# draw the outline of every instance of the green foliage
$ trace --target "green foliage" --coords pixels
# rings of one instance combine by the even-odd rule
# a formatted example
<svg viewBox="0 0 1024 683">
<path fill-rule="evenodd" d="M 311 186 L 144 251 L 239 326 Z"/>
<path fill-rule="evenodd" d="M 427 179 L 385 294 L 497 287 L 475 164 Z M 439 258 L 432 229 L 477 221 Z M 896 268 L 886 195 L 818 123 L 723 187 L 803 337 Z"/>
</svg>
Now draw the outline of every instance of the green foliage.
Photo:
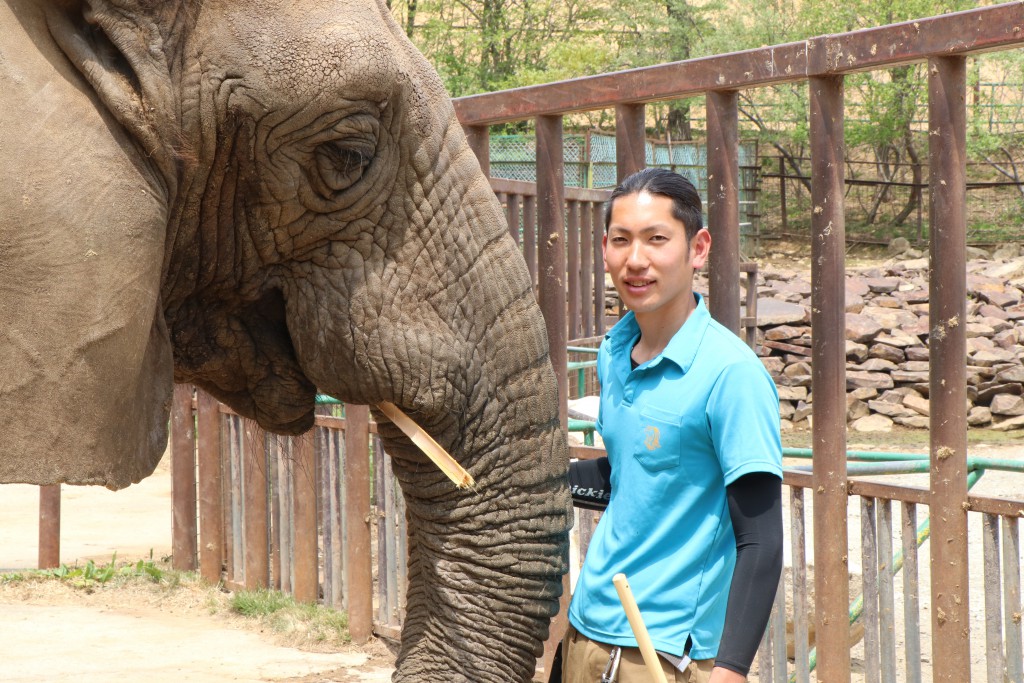
<svg viewBox="0 0 1024 683">
<path fill-rule="evenodd" d="M 177 572 L 169 571 L 162 568 L 151 559 L 134 562 L 117 564 L 116 552 L 109 563 L 98 565 L 92 560 L 88 560 L 83 566 L 62 564 L 55 569 L 33 570 L 0 575 L 0 583 L 11 583 L 35 581 L 57 580 L 77 588 L 90 589 L 112 583 L 123 583 L 140 579 L 156 583 L 171 583 L 176 584 L 181 580 Z"/>
</svg>

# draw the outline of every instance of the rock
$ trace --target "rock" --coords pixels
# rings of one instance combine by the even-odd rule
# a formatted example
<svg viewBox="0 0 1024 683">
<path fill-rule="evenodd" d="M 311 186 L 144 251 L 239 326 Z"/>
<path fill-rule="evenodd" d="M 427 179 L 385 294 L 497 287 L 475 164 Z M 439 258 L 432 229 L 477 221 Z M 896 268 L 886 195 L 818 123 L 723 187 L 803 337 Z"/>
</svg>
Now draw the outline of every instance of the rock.
<svg viewBox="0 0 1024 683">
<path fill-rule="evenodd" d="M 969 355 L 983 350 L 990 350 L 997 347 L 996 346 L 993 341 L 987 337 L 968 337 L 966 340 L 966 350 Z"/>
<path fill-rule="evenodd" d="M 882 332 L 882 327 L 877 321 L 870 317 L 859 314 L 846 313 L 845 317 L 846 335 L 846 339 L 861 343 L 865 343 L 872 340 Z"/>
<path fill-rule="evenodd" d="M 1018 383 L 1002 383 L 998 381 L 980 383 L 977 387 L 977 394 L 974 398 L 974 402 L 979 404 L 986 405 L 990 404 L 994 397 L 1001 395 L 1021 395 L 1022 391 L 1022 386 Z"/>
<path fill-rule="evenodd" d="M 863 432 L 891 432 L 893 425 L 893 420 L 883 415 L 875 414 L 860 418 L 852 423 L 851 427 L 854 431 Z"/>
<path fill-rule="evenodd" d="M 990 318 L 996 318 L 1006 321 L 1008 318 L 1003 308 L 990 304 L 984 304 L 978 309 L 978 314 Z"/>
<path fill-rule="evenodd" d="M 1019 244 L 1015 243 L 1009 243 L 998 246 L 993 252 L 992 257 L 999 260 L 1008 260 L 1013 259 L 1021 255 L 1021 248 Z"/>
<path fill-rule="evenodd" d="M 888 309 L 902 309 L 904 302 L 900 299 L 890 296 L 880 296 L 875 298 L 874 302 L 875 306 Z"/>
<path fill-rule="evenodd" d="M 870 414 L 870 410 L 865 402 L 857 399 L 855 399 L 848 395 L 847 398 L 847 421 L 853 421 Z"/>
<path fill-rule="evenodd" d="M 998 394 L 993 397 L 989 407 L 992 415 L 1013 416 L 1024 416 L 1024 399 L 1017 395 L 1009 394 Z"/>
<path fill-rule="evenodd" d="M 896 364 L 901 363 L 905 360 L 905 354 L 903 350 L 897 347 L 883 343 L 873 343 L 869 350 L 869 357 L 885 360 Z"/>
<path fill-rule="evenodd" d="M 793 401 L 801 401 L 806 399 L 808 393 L 806 387 L 780 386 L 777 387 L 780 400 Z"/>
<path fill-rule="evenodd" d="M 904 237 L 899 236 L 891 239 L 887 247 L 889 254 L 899 256 L 911 248 L 909 240 Z"/>
<path fill-rule="evenodd" d="M 994 379 L 998 382 L 1009 383 L 1009 382 L 1024 383 L 1024 366 L 1018 365 L 998 371 Z"/>
<path fill-rule="evenodd" d="M 920 429 L 928 429 L 930 425 L 930 418 L 916 414 L 907 416 L 897 416 L 892 418 L 894 422 L 903 426 Z"/>
<path fill-rule="evenodd" d="M 1015 259 L 1006 263 L 998 264 L 989 267 L 982 271 L 982 275 L 999 280 L 1009 280 L 1017 277 L 1024 273 L 1024 260 L 1020 259 Z M 1020 300 L 1019 293 L 1016 301 Z M 1002 305 L 995 301 L 990 302 Z"/>
<path fill-rule="evenodd" d="M 845 284 L 844 288 L 847 296 L 853 295 L 858 297 L 862 297 L 868 294 L 870 290 L 865 278 L 858 276 L 850 276 L 845 279 Z"/>
<path fill-rule="evenodd" d="M 873 412 L 891 417 L 916 415 L 917 413 L 899 403 L 894 403 L 878 400 L 869 400 L 867 403 L 868 408 Z"/>
<path fill-rule="evenodd" d="M 929 376 L 928 372 L 917 372 L 909 371 L 895 370 L 890 373 L 890 377 L 893 382 L 908 383 L 927 383 L 929 380 Z"/>
<path fill-rule="evenodd" d="M 792 402 L 784 400 L 780 400 L 780 418 L 784 419 L 788 419 L 795 413 L 795 408 Z"/>
<path fill-rule="evenodd" d="M 993 422 L 990 428 L 999 431 L 1009 431 L 1024 428 L 1024 415 L 1021 415 L 997 422 Z"/>
<path fill-rule="evenodd" d="M 774 341 L 785 341 L 799 338 L 810 335 L 811 328 L 808 326 L 801 326 L 779 325 L 765 331 L 764 339 Z"/>
<path fill-rule="evenodd" d="M 805 306 L 786 302 L 772 298 L 759 298 L 757 303 L 758 319 L 759 325 L 766 327 L 789 324 L 799 324 L 809 322 L 809 312 Z"/>
<path fill-rule="evenodd" d="M 980 350 L 969 356 L 970 362 L 975 365 L 982 367 L 989 367 L 1001 363 L 1015 362 L 1017 358 L 1016 354 L 1011 350 L 999 348 L 999 347 L 988 350 Z"/>
<path fill-rule="evenodd" d="M 870 387 L 860 387 L 850 392 L 849 395 L 857 399 L 865 401 L 876 398 L 878 395 L 877 389 Z"/>
<path fill-rule="evenodd" d="M 909 394 L 904 397 L 903 405 L 921 415 L 926 416 L 930 415 L 930 408 L 928 400 L 915 394 Z"/>
<path fill-rule="evenodd" d="M 929 351 L 928 347 L 922 346 L 916 346 L 912 347 L 907 347 L 905 350 L 906 357 L 908 361 L 928 361 L 929 357 Z"/>
<path fill-rule="evenodd" d="M 902 363 L 899 367 L 900 370 L 915 372 L 928 372 L 929 368 L 929 363 L 926 361 L 909 361 Z"/>
<path fill-rule="evenodd" d="M 778 341 L 771 341 L 766 339 L 762 345 L 764 347 L 802 356 L 812 356 L 812 351 L 810 347 Z"/>
<path fill-rule="evenodd" d="M 989 409 L 983 406 L 975 406 L 968 411 L 967 421 L 969 426 L 983 426 L 989 424 L 992 420 L 992 415 Z"/>
<path fill-rule="evenodd" d="M 768 356 L 760 359 L 766 369 L 772 377 L 776 377 L 782 373 L 786 366 L 783 360 L 777 356 Z"/>
<path fill-rule="evenodd" d="M 900 279 L 892 277 L 873 277 L 865 279 L 870 291 L 876 293 L 881 293 L 886 294 L 897 290 L 900 284 Z"/>
<path fill-rule="evenodd" d="M 881 358 L 873 357 L 858 365 L 852 366 L 848 366 L 848 369 L 870 372 L 886 372 L 894 370 L 898 368 L 897 364 L 891 361 Z"/>
<path fill-rule="evenodd" d="M 916 326 L 918 322 L 918 316 L 911 312 L 900 309 L 896 309 L 877 306 L 865 306 L 861 311 L 860 315 L 868 316 L 874 319 L 886 330 L 893 330 L 899 328 L 904 325 L 912 326 Z"/>
<path fill-rule="evenodd" d="M 878 389 L 888 389 L 894 387 L 892 375 L 885 373 L 879 373 L 855 371 L 849 371 L 846 373 L 847 391 L 863 387 L 868 387 Z"/>
<path fill-rule="evenodd" d="M 983 315 L 979 314 L 977 322 L 992 328 L 994 333 L 999 333 L 1013 328 L 1014 324 L 1009 321 L 1004 317 L 998 317 Z"/>
<path fill-rule="evenodd" d="M 976 260 L 980 259 L 987 260 L 991 259 L 989 252 L 981 248 L 967 245 L 966 250 L 966 257 L 970 260 Z"/>
<path fill-rule="evenodd" d="M 885 402 L 896 403 L 902 405 L 904 397 L 914 392 L 913 390 L 905 387 L 899 387 L 883 392 L 878 399 Z"/>
<path fill-rule="evenodd" d="M 811 404 L 804 402 L 798 402 L 792 418 L 793 423 L 797 423 L 812 416 L 813 412 L 813 409 Z"/>
<path fill-rule="evenodd" d="M 847 339 L 845 343 L 846 345 L 846 357 L 848 361 L 863 362 L 868 356 L 869 349 L 867 345 L 863 344 Z"/>
<path fill-rule="evenodd" d="M 902 265 L 905 270 L 912 270 L 927 271 L 929 264 L 928 258 L 916 258 L 902 261 Z"/>
<path fill-rule="evenodd" d="M 988 325 L 976 322 L 968 322 L 966 326 L 966 330 L 965 334 L 967 338 L 974 338 L 981 337 L 985 338 L 993 336 L 995 333 L 995 329 Z"/>
<path fill-rule="evenodd" d="M 810 364 L 804 361 L 801 361 L 787 366 L 782 373 L 788 377 L 796 377 L 800 376 L 811 375 L 812 370 Z"/>
<path fill-rule="evenodd" d="M 1011 328 L 997 333 L 992 338 L 994 344 L 999 347 L 1005 349 L 1011 349 L 1017 342 L 1018 336 L 1015 329 Z"/>
<path fill-rule="evenodd" d="M 795 430 L 794 424 L 788 419 L 782 418 L 784 419 L 780 419 L 780 432 L 791 432 Z"/>
</svg>

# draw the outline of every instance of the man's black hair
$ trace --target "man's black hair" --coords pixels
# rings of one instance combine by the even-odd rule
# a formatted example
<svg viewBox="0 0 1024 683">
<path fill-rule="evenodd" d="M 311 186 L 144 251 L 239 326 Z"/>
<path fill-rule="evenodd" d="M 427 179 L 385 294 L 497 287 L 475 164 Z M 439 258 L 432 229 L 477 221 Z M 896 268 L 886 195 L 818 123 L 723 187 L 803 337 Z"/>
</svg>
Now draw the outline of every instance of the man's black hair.
<svg viewBox="0 0 1024 683">
<path fill-rule="evenodd" d="M 686 237 L 689 242 L 703 226 L 702 217 L 702 203 L 696 188 L 689 180 L 677 173 L 661 168 L 646 168 L 627 177 L 615 188 L 605 204 L 604 213 L 605 232 L 609 228 L 613 203 L 620 197 L 645 192 L 649 194 L 665 196 L 672 201 L 672 215 L 685 226 Z"/>
</svg>

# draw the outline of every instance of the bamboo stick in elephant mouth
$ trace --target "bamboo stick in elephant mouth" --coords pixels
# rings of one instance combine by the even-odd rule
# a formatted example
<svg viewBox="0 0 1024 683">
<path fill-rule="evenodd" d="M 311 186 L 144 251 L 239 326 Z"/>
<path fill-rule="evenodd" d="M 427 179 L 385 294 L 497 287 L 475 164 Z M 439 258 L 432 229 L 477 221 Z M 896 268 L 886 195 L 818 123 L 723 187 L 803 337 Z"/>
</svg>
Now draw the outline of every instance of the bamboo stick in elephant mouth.
<svg viewBox="0 0 1024 683">
<path fill-rule="evenodd" d="M 396 425 L 425 455 L 427 455 L 456 486 L 461 489 L 475 486 L 475 481 L 471 475 L 441 446 L 420 426 L 394 404 L 387 402 L 380 402 L 378 407 L 390 421 Z"/>
</svg>

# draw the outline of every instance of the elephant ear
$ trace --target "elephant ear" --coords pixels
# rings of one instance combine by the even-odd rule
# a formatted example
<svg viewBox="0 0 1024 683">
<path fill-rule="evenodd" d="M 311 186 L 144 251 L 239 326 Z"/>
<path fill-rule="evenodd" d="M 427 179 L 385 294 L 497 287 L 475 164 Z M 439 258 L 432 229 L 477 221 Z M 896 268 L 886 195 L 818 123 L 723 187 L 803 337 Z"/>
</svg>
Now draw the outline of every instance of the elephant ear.
<svg viewBox="0 0 1024 683">
<path fill-rule="evenodd" d="M 123 2 L 103 0 L 89 0 L 82 3 L 72 3 L 70 7 L 51 6 L 46 14 L 49 31 L 66 56 L 88 82 L 107 110 L 131 136 L 149 162 L 155 165 L 167 187 L 168 196 L 174 196 L 178 174 L 176 144 L 180 139 L 177 111 L 168 58 L 174 48 L 170 43 L 174 34 L 175 20 L 189 15 L 183 10 L 173 14 L 172 9 L 183 7 L 185 3 L 167 2 Z"/>
<path fill-rule="evenodd" d="M 172 383 L 172 355 L 159 299 L 168 213 L 168 188 L 159 149 L 147 146 L 145 134 L 158 130 L 152 118 L 128 126 L 131 112 L 147 109 L 132 77 L 116 69 L 103 73 L 103 65 L 118 61 L 100 50 L 98 38 L 64 34 L 59 46 L 47 32 L 59 15 L 14 17 L 0 6 L 0 132 L 0 147 L 6 156 L 0 170 L 0 432 L 3 436 L 0 482 L 101 484 L 118 489 L 151 474 L 165 448 Z M 109 105 L 118 96 L 124 105 L 116 111 Z"/>
</svg>

